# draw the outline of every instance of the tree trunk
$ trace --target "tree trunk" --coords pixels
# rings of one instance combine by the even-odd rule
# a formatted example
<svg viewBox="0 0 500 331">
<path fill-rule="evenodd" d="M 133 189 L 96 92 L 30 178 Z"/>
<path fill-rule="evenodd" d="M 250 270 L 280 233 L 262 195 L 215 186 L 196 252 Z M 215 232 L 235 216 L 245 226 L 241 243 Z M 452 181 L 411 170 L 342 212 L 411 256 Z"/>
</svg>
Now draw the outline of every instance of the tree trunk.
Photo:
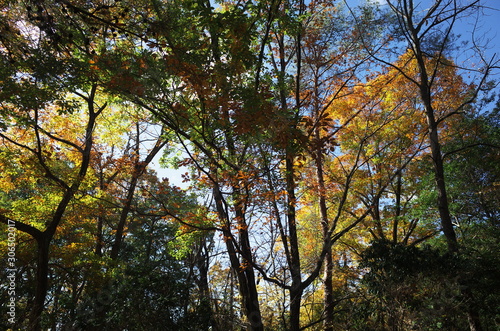
<svg viewBox="0 0 500 331">
<path fill-rule="evenodd" d="M 401 206 L 402 184 L 402 173 L 403 169 L 400 168 L 398 171 L 397 176 L 396 188 L 395 192 L 396 198 L 395 196 L 396 202 L 394 219 L 393 223 L 392 238 L 393 243 L 397 243 L 398 241 L 398 229 L 399 221 L 401 214 Z"/>
<path fill-rule="evenodd" d="M 238 280 L 239 290 L 243 308 L 243 312 L 248 322 L 247 331 L 264 331 L 258 298 L 258 293 L 256 287 L 253 267 L 240 263 L 236 255 L 236 250 L 231 238 L 231 234 L 225 231 L 224 235 L 226 238 L 226 247 L 230 256 L 231 268 L 236 275 Z"/>
<path fill-rule="evenodd" d="M 333 290 L 333 285 L 332 281 L 333 273 L 333 267 L 332 250 L 331 245 L 327 245 L 327 252 L 325 256 L 325 261 L 323 278 L 324 286 L 323 284 L 324 293 L 323 297 L 324 309 L 324 318 L 323 327 L 324 331 L 333 331 L 333 317 L 334 313 Z M 321 224 L 323 236 L 323 240 L 327 242 L 330 240 L 329 221 L 327 212 L 326 197 L 326 189 L 324 177 L 323 162 L 323 155 L 320 146 L 317 147 L 315 160 L 317 180 L 318 180 L 319 206 L 321 220 Z M 316 128 L 315 135 L 316 140 L 319 141 L 321 137 L 320 136 L 319 128 Z"/>
<path fill-rule="evenodd" d="M 419 67 L 421 78 L 419 87 L 422 100 L 424 104 L 428 125 L 431 152 L 434 168 L 434 174 L 438 196 L 438 208 L 441 221 L 442 230 L 447 241 L 449 251 L 455 254 L 459 252 L 459 247 L 455 231 L 454 230 L 450 212 L 445 179 L 443 157 L 441 151 L 441 146 L 439 141 L 438 124 L 435 118 L 435 113 L 432 104 L 432 96 L 424 60 L 424 56 L 419 48 L 421 44 L 415 43 L 415 53 Z M 471 331 L 481 331 L 482 329 L 479 314 L 473 306 L 469 305 L 467 311 L 467 315 Z M 461 289 L 462 295 L 467 299 L 472 300 L 473 296 L 469 289 Z"/>
<path fill-rule="evenodd" d="M 287 201 L 287 220 L 289 236 L 290 254 L 290 259 L 289 264 L 292 282 L 290 290 L 290 331 L 296 331 L 300 330 L 300 316 L 301 300 L 303 291 L 301 273 L 301 268 L 299 247 L 297 230 L 295 206 L 296 203 L 294 173 L 294 157 L 289 151 L 286 159 L 286 183 L 288 200 Z"/>
<path fill-rule="evenodd" d="M 46 297 L 48 289 L 49 259 L 49 255 L 50 237 L 43 233 L 37 240 L 37 265 L 35 291 L 35 296 L 32 308 L 29 317 L 28 327 L 30 331 L 37 331 L 41 330 L 41 316 L 43 312 Z"/>
<path fill-rule="evenodd" d="M 445 179 L 443 159 L 439 139 L 437 123 L 434 116 L 434 111 L 431 105 L 431 99 L 429 89 L 425 87 L 421 89 L 422 97 L 424 101 L 429 129 L 429 135 L 431 151 L 434 168 L 434 174 L 438 196 L 438 207 L 442 229 L 448 244 L 448 250 L 452 253 L 458 253 L 459 247 L 455 231 L 454 230 L 450 212 Z M 467 308 L 467 316 L 469 323 L 470 331 L 482 331 L 479 314 L 472 304 L 469 304 Z M 469 288 L 462 288 L 460 291 L 467 301 L 473 301 L 473 295 Z"/>
<path fill-rule="evenodd" d="M 220 220 L 226 224 L 222 231 L 224 238 L 230 261 L 231 268 L 237 276 L 243 311 L 248 323 L 247 331 L 264 331 L 255 279 L 251 250 L 248 238 L 248 230 L 243 217 L 242 212 L 237 206 L 237 218 L 241 251 L 237 251 L 234 241 L 235 239 L 231 231 L 231 226 L 229 216 L 225 210 L 223 198 L 219 188 L 214 182 L 214 198 L 219 216 Z M 238 255 L 242 257 L 242 261 L 239 260 Z"/>
<path fill-rule="evenodd" d="M 332 280 L 333 274 L 333 262 L 331 246 L 329 246 L 328 251 L 325 257 L 324 276 L 324 295 L 323 299 L 324 305 L 324 322 L 323 327 L 324 331 L 333 331 L 333 322 L 335 303 L 334 305 L 333 290 L 333 284 Z"/>
<path fill-rule="evenodd" d="M 146 170 L 146 168 L 151 162 L 158 152 L 165 146 L 166 142 L 161 137 L 157 139 L 154 146 L 144 160 L 145 161 L 140 161 L 139 157 L 140 153 L 140 132 L 139 121 L 136 124 L 136 145 L 134 151 L 134 166 L 129 187 L 128 187 L 124 205 L 121 210 L 114 241 L 111 251 L 110 256 L 113 260 L 117 259 L 119 254 L 124 235 L 125 226 L 127 222 L 128 215 L 132 209 L 132 204 L 136 188 L 139 182 L 139 180 Z"/>
<path fill-rule="evenodd" d="M 103 237 L 103 226 L 104 220 L 103 216 L 98 216 L 97 219 L 97 226 L 95 238 L 96 242 L 95 243 L 95 248 L 94 253 L 98 256 L 102 256 L 103 242 L 104 238 Z"/>
<path fill-rule="evenodd" d="M 426 112 L 429 129 L 430 146 L 434 169 L 434 174 L 438 196 L 438 200 L 437 200 L 442 229 L 448 244 L 448 248 L 450 252 L 458 252 L 458 244 L 449 209 L 449 205 L 445 182 L 444 167 L 438 135 L 438 131 L 437 124 L 434 118 L 434 113 L 430 105 L 426 106 Z"/>
<path fill-rule="evenodd" d="M 290 331 L 300 331 L 300 316 L 301 300 L 303 293 L 303 289 L 300 283 L 297 287 L 292 285 L 292 289 L 290 291 Z"/>
<path fill-rule="evenodd" d="M 140 174 L 137 169 L 134 169 L 134 173 L 132 177 L 130 185 L 127 191 L 127 195 L 125 200 L 125 204 L 122 208 L 119 219 L 116 231 L 115 236 L 110 255 L 111 259 L 116 260 L 118 257 L 121 246 L 123 239 L 125 227 L 129 213 L 130 213 L 133 199 Z"/>
</svg>

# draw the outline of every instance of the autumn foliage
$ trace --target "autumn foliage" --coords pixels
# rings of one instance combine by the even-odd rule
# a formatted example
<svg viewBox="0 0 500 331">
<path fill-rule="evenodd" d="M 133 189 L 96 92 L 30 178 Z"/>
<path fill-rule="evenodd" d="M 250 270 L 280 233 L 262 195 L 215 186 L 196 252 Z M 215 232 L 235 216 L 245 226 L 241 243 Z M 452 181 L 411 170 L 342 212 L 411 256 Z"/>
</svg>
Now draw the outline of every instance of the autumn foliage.
<svg viewBox="0 0 500 331">
<path fill-rule="evenodd" d="M 498 306 L 498 256 L 499 108 L 495 101 L 495 59 L 476 52 L 479 64 L 467 67 L 455 50 L 454 23 L 481 9 L 479 1 L 434 1 L 429 9 L 409 1 L 388 1 L 384 6 L 368 3 L 356 7 L 335 1 L 92 1 L 3 1 L 0 5 L 0 243 L 2 264 L 0 294 L 3 302 L 15 301 L 15 309 L 2 305 L 0 326 L 8 330 L 369 330 L 487 330 L 499 325 L 493 307 Z M 9 258 L 9 227 L 15 226 L 15 264 Z M 7 277 L 15 277 L 15 292 L 4 286 Z M 476 51 L 486 51 L 477 39 L 472 41 Z"/>
</svg>

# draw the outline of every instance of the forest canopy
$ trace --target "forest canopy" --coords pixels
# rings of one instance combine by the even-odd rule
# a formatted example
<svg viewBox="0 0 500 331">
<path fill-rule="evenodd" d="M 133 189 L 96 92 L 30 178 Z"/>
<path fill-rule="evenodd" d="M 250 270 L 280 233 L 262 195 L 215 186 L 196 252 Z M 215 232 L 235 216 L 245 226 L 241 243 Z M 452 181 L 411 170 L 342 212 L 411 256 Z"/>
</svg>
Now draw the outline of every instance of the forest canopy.
<svg viewBox="0 0 500 331">
<path fill-rule="evenodd" d="M 0 278 L 0 328 L 9 330 L 493 330 L 499 327 L 500 285 L 500 98 L 498 94 L 498 56 L 490 52 L 492 35 L 475 24 L 491 10 L 485 0 L 372 1 L 298 0 L 229 1 L 189 0 L 0 0 Z M 183 188 L 172 178 L 159 176 L 153 161 L 160 159 L 163 167 L 182 171 Z M 472 31 L 462 28 L 472 22 Z"/>
</svg>

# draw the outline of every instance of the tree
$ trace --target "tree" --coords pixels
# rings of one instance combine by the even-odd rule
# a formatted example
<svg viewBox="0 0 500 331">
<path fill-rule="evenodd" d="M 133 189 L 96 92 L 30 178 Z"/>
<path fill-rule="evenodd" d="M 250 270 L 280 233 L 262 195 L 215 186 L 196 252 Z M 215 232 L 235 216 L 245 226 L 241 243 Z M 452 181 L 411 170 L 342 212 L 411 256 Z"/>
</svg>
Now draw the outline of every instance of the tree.
<svg viewBox="0 0 500 331">
<path fill-rule="evenodd" d="M 29 163 L 36 175 L 35 186 L 35 194 L 39 192 L 43 195 L 45 190 L 40 188 L 47 184 L 52 190 L 48 206 L 41 206 L 41 219 L 33 219 L 19 210 L 15 211 L 15 204 L 3 212 L 1 218 L 2 222 L 14 221 L 16 228 L 31 235 L 36 241 L 38 249 L 35 298 L 30 319 L 30 329 L 38 329 L 48 287 L 49 259 L 49 251 L 51 242 L 71 203 L 84 181 L 90 164 L 93 130 L 96 124 L 96 119 L 104 109 L 105 105 L 95 106 L 95 86 L 88 96 L 82 95 L 87 103 L 88 113 L 82 118 L 84 123 L 82 139 L 83 148 L 75 137 L 66 137 L 54 134 L 45 125 L 48 113 L 41 109 L 25 110 L 20 113 L 13 112 L 9 122 L 15 122 L 18 129 L 0 133 L 4 146 L 10 150 L 10 154 L 23 157 L 23 154 L 28 153 L 29 157 Z M 72 152 L 66 160 L 57 160 L 65 154 L 58 152 L 62 149 L 68 149 Z M 17 139 L 13 136 L 20 136 L 25 139 Z"/>
<path fill-rule="evenodd" d="M 409 61 L 415 61 L 417 65 L 416 76 L 405 71 L 405 67 L 396 64 L 393 68 L 418 89 L 420 99 L 428 125 L 430 146 L 432 155 L 437 190 L 439 194 L 438 203 L 443 232 L 447 240 L 450 251 L 458 251 L 458 245 L 450 214 L 446 189 L 443 159 L 439 134 L 439 126 L 447 119 L 464 110 L 467 105 L 474 101 L 479 89 L 483 87 L 487 75 L 491 67 L 491 63 L 485 63 L 484 75 L 480 77 L 476 91 L 471 91 L 458 105 L 446 105 L 442 108 L 436 108 L 435 100 L 441 92 L 435 86 L 440 83 L 437 77 L 440 72 L 448 67 L 454 67 L 453 63 L 447 60 L 446 54 L 452 41 L 452 33 L 455 23 L 461 16 L 478 9 L 479 0 L 465 5 L 460 5 L 455 1 L 436 1 L 423 16 L 417 16 L 416 9 L 412 1 L 387 2 L 398 20 L 398 26 L 405 41 L 407 42 Z"/>
<path fill-rule="evenodd" d="M 476 1 L 463 4 L 458 1 L 439 0 L 432 3 L 431 7 L 421 15 L 418 10 L 418 6 L 412 1 L 388 1 L 389 7 L 397 19 L 397 27 L 407 48 L 410 61 L 415 61 L 417 65 L 416 76 L 409 74 L 403 66 L 394 65 L 394 69 L 418 89 L 419 97 L 428 126 L 428 136 L 434 170 L 435 181 L 438 194 L 437 203 L 441 221 L 441 227 L 447 241 L 450 252 L 458 252 L 459 247 L 449 208 L 449 200 L 447 192 L 441 141 L 439 132 L 448 118 L 462 112 L 467 105 L 474 101 L 479 91 L 484 85 L 485 80 L 492 67 L 492 62 L 484 62 L 483 75 L 478 77 L 477 88 L 468 95 L 457 105 L 446 106 L 446 108 L 436 108 L 435 100 L 440 91 L 435 88 L 439 83 L 437 77 L 440 71 L 449 66 L 454 66 L 452 62 L 448 61 L 446 56 L 452 42 L 454 25 L 461 16 L 470 14 L 479 8 L 480 2 Z M 468 311 L 471 330 L 481 330 L 479 318 L 472 307 Z M 390 64 L 377 55 L 373 54 L 374 58 L 385 63 Z"/>
<path fill-rule="evenodd" d="M 42 223 L 34 224 L 25 214 L 15 218 L 14 210 L 8 209 L 2 213 L 2 222 L 14 221 L 18 229 L 29 234 L 36 240 L 38 247 L 35 297 L 30 317 L 29 328 L 35 330 L 40 328 L 40 318 L 48 288 L 49 254 L 51 242 L 65 215 L 85 181 L 90 164 L 94 130 L 99 116 L 108 105 L 97 97 L 101 90 L 89 64 L 91 50 L 81 30 L 76 35 L 62 34 L 58 31 L 49 6 L 38 5 L 35 13 L 32 6 L 21 4 L 6 4 L 10 7 L 9 13 L 18 15 L 6 21 L 4 27 L 9 32 L 2 40 L 1 54 L 3 63 L 7 64 L 2 71 L 2 81 L 7 82 L 2 90 L 2 139 L 7 148 L 15 155 L 22 152 L 28 154 L 33 172 L 41 187 L 35 187 L 35 193 L 45 186 L 53 189 L 53 209 L 46 209 Z M 85 107 L 86 111 L 80 118 L 82 125 L 70 136 L 52 131 L 50 122 L 65 114 L 71 114 L 81 107 Z M 64 38 L 74 38 L 79 41 L 62 47 L 60 42 Z M 63 160 L 57 159 L 64 155 Z"/>
<path fill-rule="evenodd" d="M 480 244 L 496 247 L 489 234 L 496 225 L 496 139 L 496 121 L 474 113 L 473 105 L 493 64 L 488 63 L 475 86 L 463 77 L 464 69 L 453 62 L 451 28 L 457 18 L 476 8 L 477 2 L 462 6 L 456 0 L 435 1 L 428 11 L 418 12 L 412 1 L 389 1 L 387 8 L 367 5 L 354 9 L 333 1 L 261 1 L 257 2 L 161 1 L 76 2 L 65 1 L 36 3 L 5 3 L 0 19 L 1 88 L 0 93 L 0 162 L 7 173 L 1 177 L 0 212 L 2 223 L 16 222 L 22 242 L 39 241 L 39 253 L 20 243 L 21 277 L 32 280 L 33 256 L 38 256 L 39 286 L 32 301 L 29 284 L 23 284 L 19 307 L 32 306 L 31 328 L 115 328 L 230 329 L 341 329 L 432 327 L 438 324 L 463 327 L 465 321 L 458 311 L 449 321 L 442 316 L 422 317 L 430 311 L 426 305 L 456 305 L 462 298 L 468 305 L 471 328 L 480 328 L 475 312 L 480 311 L 487 326 L 493 314 L 481 301 L 496 303 L 496 296 L 487 294 L 494 281 L 485 275 L 496 258 Z M 168 162 L 188 169 L 182 178 L 191 185 L 184 191 L 158 178 L 148 165 L 165 147 Z M 443 229 L 449 252 L 440 254 L 439 226 Z M 464 177 L 484 183 L 485 189 L 465 184 Z M 484 164 L 473 160 L 479 152 L 484 153 Z M 464 260 L 479 270 L 458 267 Z M 139 305 L 149 313 L 140 315 L 133 312 Z M 172 157 L 169 152 L 181 148 L 183 154 Z M 475 276 L 484 278 L 477 285 L 470 282 Z M 429 259 L 429 265 L 412 264 Z M 383 311 L 394 307 L 394 314 Z M 404 271 L 400 276 L 394 266 Z"/>
</svg>

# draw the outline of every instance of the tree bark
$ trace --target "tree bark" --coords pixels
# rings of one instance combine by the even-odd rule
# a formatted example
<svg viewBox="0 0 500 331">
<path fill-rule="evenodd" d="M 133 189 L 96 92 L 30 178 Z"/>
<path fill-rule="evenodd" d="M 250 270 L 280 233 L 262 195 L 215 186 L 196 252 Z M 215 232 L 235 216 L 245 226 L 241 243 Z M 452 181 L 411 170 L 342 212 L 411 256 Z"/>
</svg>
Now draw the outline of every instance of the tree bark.
<svg viewBox="0 0 500 331">
<path fill-rule="evenodd" d="M 392 235 L 392 239 L 393 243 L 397 243 L 398 241 L 398 231 L 399 221 L 401 214 L 401 206 L 402 184 L 402 173 L 403 169 L 400 168 L 398 171 L 396 180 L 395 199 L 396 199 L 395 204 L 395 213 L 394 217 Z"/>
<path fill-rule="evenodd" d="M 295 207 L 296 201 L 295 190 L 294 167 L 293 163 L 294 159 L 292 154 L 289 151 L 286 160 L 286 183 L 288 200 L 287 198 L 287 220 L 289 237 L 290 253 L 290 258 L 289 265 L 292 282 L 290 289 L 290 331 L 296 331 L 300 330 L 300 316 L 301 300 L 303 292 L 301 273 L 301 268 L 299 247 L 296 220 L 296 212 Z"/>
<path fill-rule="evenodd" d="M 37 331 L 41 330 L 41 316 L 44 309 L 45 299 L 47 294 L 48 288 L 49 260 L 49 254 L 50 238 L 44 233 L 41 237 L 37 239 L 37 266 L 35 284 L 35 295 L 33 305 L 29 317 L 28 327 L 30 331 Z"/>
<path fill-rule="evenodd" d="M 434 116 L 434 111 L 431 104 L 431 99 L 429 89 L 427 86 L 421 86 L 421 93 L 425 108 L 426 116 L 429 128 L 429 137 L 432 160 L 433 160 L 434 174 L 438 196 L 437 204 L 441 222 L 442 230 L 447 241 L 449 251 L 454 253 L 458 251 L 458 244 L 456 234 L 454 230 L 452 221 L 449 209 L 449 205 L 446 187 L 443 160 L 439 139 L 437 123 Z"/>
<path fill-rule="evenodd" d="M 323 297 L 324 311 L 324 318 L 323 327 L 324 331 L 333 331 L 334 300 L 333 299 L 333 285 L 332 281 L 333 273 L 333 262 L 331 245 L 327 245 L 327 251 L 325 255 L 323 278 L 323 287 L 324 293 Z M 323 156 L 320 146 L 317 147 L 315 157 L 316 169 L 316 173 L 318 184 L 319 204 L 321 227 L 322 227 L 323 241 L 330 241 L 330 224 L 327 212 L 326 197 L 326 190 L 323 166 Z M 315 130 L 315 135 L 316 141 L 320 142 L 320 131 L 318 127 Z"/>
</svg>

